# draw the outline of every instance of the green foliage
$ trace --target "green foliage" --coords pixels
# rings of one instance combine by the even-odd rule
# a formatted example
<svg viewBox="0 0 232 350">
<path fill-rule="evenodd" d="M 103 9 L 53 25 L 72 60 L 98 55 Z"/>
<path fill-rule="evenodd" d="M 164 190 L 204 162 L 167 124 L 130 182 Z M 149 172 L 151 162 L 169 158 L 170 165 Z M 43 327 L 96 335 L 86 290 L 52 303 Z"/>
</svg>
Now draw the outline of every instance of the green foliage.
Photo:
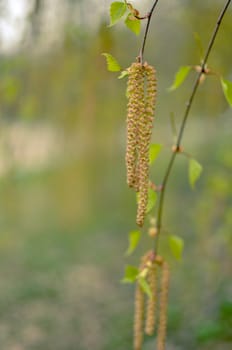
<svg viewBox="0 0 232 350">
<path fill-rule="evenodd" d="M 230 323 L 231 329 L 232 332 L 232 301 L 223 301 L 223 302 L 220 306 L 220 312 L 219 317 L 220 315 L 220 320 L 222 320 L 228 322 L 228 326 Z"/>
<path fill-rule="evenodd" d="M 21 105 L 21 116 L 23 119 L 30 120 L 34 118 L 35 118 L 39 103 L 35 95 L 28 95 L 22 98 L 21 99 L 22 104 Z"/>
<path fill-rule="evenodd" d="M 138 282 L 140 285 L 145 294 L 147 294 L 150 299 L 152 295 L 152 293 L 150 287 L 145 278 L 146 277 L 139 277 L 138 280 Z"/>
<path fill-rule="evenodd" d="M 124 276 L 122 280 L 120 281 L 123 283 L 134 283 L 137 278 L 139 271 L 137 267 L 131 265 L 127 265 L 129 266 L 126 266 Z"/>
<path fill-rule="evenodd" d="M 130 29 L 135 35 L 139 35 L 141 30 L 141 21 L 135 16 L 140 13 L 129 3 L 116 1 L 111 4 L 110 9 L 110 25 L 108 26 L 112 26 L 118 22 L 125 14 L 129 9 L 129 13 L 127 16 L 125 20 L 125 24 L 129 30 Z"/>
<path fill-rule="evenodd" d="M 110 54 L 106 53 L 102 53 L 103 57 L 104 55 L 106 59 L 107 67 L 108 71 L 115 72 L 120 71 L 121 69 L 121 67 L 116 59 Z"/>
<path fill-rule="evenodd" d="M 231 108 L 232 106 L 232 82 L 229 81 L 223 78 L 221 78 L 221 83 L 224 94 L 227 101 L 230 106 Z"/>
<path fill-rule="evenodd" d="M 134 33 L 137 35 L 139 35 L 141 30 L 141 21 L 133 16 L 134 15 L 129 14 L 126 19 L 125 22 L 126 26 Z"/>
<path fill-rule="evenodd" d="M 202 343 L 215 339 L 220 338 L 221 334 L 221 326 L 216 323 L 212 321 L 209 321 L 203 325 L 204 326 L 200 328 L 197 335 L 197 340 Z"/>
<path fill-rule="evenodd" d="M 228 301 L 224 301 L 220 306 L 219 313 L 216 319 L 211 321 L 205 322 L 199 326 L 199 328 L 197 331 L 197 339 L 199 343 L 206 343 L 212 341 L 212 340 L 217 341 L 232 341 L 232 303 Z"/>
<path fill-rule="evenodd" d="M 194 159 L 192 157 L 189 161 L 189 182 L 192 188 L 196 187 L 195 186 L 196 181 L 198 180 L 202 172 L 202 168 L 203 169 L 200 163 Z"/>
<path fill-rule="evenodd" d="M 139 231 L 131 231 L 129 234 L 129 244 L 128 248 L 126 252 L 126 255 L 129 255 L 133 253 L 137 246 L 141 238 L 141 232 Z"/>
<path fill-rule="evenodd" d="M 125 2 L 120 2 L 116 1 L 116 2 L 111 3 L 110 10 L 110 26 L 112 26 L 118 22 L 123 16 L 125 13 L 127 9 L 127 6 Z"/>
<path fill-rule="evenodd" d="M 170 235 L 169 238 L 169 245 L 173 255 L 177 260 L 181 260 L 182 259 L 182 255 L 184 246 L 184 242 L 182 238 L 178 236 L 174 235 Z"/>
<path fill-rule="evenodd" d="M 155 206 L 157 199 L 157 194 L 153 189 L 149 188 L 148 193 L 148 201 L 146 213 L 148 214 L 153 208 Z"/>
<path fill-rule="evenodd" d="M 181 66 L 177 72 L 175 76 L 174 81 L 169 90 L 172 91 L 176 90 L 184 81 L 188 75 L 191 69 L 191 66 Z"/>
<path fill-rule="evenodd" d="M 151 144 L 149 148 L 149 164 L 152 165 L 156 159 L 160 152 L 162 148 L 162 145 L 160 144 Z"/>
<path fill-rule="evenodd" d="M 129 75 L 127 74 L 129 74 L 127 70 L 123 70 L 120 74 L 118 78 L 118 79 L 122 79 L 127 76 Z"/>
<path fill-rule="evenodd" d="M 21 89 L 21 85 L 19 80 L 16 78 L 12 76 L 8 76 L 4 79 L 2 79 L 1 85 L 2 93 L 1 91 L 2 96 L 6 103 L 10 104 L 14 102 L 17 98 L 19 94 Z"/>
</svg>

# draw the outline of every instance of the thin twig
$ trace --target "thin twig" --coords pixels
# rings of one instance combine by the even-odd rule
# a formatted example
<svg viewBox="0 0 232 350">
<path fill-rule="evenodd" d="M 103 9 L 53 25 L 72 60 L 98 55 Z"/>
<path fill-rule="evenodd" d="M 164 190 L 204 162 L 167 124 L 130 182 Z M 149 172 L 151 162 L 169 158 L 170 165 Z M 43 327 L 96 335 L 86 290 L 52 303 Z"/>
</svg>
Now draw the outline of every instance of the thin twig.
<svg viewBox="0 0 232 350">
<path fill-rule="evenodd" d="M 143 59 L 145 47 L 147 39 L 147 37 L 149 30 L 151 19 L 156 6 L 157 5 L 159 0 L 156 0 L 153 5 L 151 9 L 145 18 L 147 18 L 147 22 L 146 26 L 143 40 L 141 49 L 139 55 L 139 63 L 140 61 L 143 65 Z"/>
<path fill-rule="evenodd" d="M 205 72 L 205 68 L 214 43 L 223 18 L 227 10 L 227 9 L 231 2 L 231 0 L 227 0 L 225 5 L 218 18 L 216 24 L 214 28 L 213 33 L 209 42 L 208 47 L 203 60 L 200 71 L 198 74 L 188 101 L 186 107 L 180 128 L 177 138 L 177 141 L 167 167 L 163 180 L 162 185 L 162 189 L 159 200 L 157 214 L 157 235 L 155 241 L 154 253 L 157 253 L 158 249 L 160 232 L 162 225 L 162 220 L 164 203 L 165 193 L 170 174 L 171 173 L 176 156 L 179 152 L 181 143 L 187 120 L 188 120 L 190 110 L 192 106 L 194 98 L 198 89 L 200 82 L 201 77 Z"/>
</svg>

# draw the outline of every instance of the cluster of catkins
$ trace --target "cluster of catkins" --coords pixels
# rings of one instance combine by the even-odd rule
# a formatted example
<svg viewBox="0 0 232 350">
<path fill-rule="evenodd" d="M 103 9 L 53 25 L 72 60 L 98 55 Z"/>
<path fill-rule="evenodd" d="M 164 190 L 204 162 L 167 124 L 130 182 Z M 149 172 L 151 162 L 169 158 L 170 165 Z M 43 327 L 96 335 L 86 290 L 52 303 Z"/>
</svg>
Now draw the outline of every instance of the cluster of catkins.
<svg viewBox="0 0 232 350">
<path fill-rule="evenodd" d="M 128 69 L 128 81 L 127 92 L 128 96 L 127 119 L 127 145 L 126 154 L 127 180 L 128 186 L 134 188 L 137 193 L 138 191 L 138 204 L 137 217 L 136 221 L 139 226 L 143 226 L 145 216 L 147 207 L 149 182 L 149 148 L 151 139 L 156 96 L 156 72 L 154 68 L 145 62 L 144 64 L 135 61 Z"/>
<path fill-rule="evenodd" d="M 167 313 L 168 297 L 170 274 L 169 265 L 162 257 L 158 256 L 155 257 L 153 252 L 148 252 L 142 259 L 140 271 L 146 272 L 146 280 L 149 286 L 152 295 L 148 299 L 145 306 L 145 294 L 138 280 L 136 285 L 135 298 L 134 330 L 134 350 L 141 350 L 143 342 L 144 332 L 148 335 L 153 335 L 155 331 L 157 313 L 159 315 L 157 331 L 157 350 L 165 350 L 165 346 L 167 322 Z M 157 277 L 159 272 L 159 278 Z"/>
</svg>

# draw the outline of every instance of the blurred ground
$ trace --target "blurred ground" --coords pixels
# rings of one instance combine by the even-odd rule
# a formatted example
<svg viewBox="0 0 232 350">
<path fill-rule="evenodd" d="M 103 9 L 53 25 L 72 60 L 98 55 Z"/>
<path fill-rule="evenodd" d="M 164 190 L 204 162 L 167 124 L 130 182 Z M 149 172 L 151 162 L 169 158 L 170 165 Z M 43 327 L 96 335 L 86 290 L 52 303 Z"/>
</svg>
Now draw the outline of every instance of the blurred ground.
<svg viewBox="0 0 232 350">
<path fill-rule="evenodd" d="M 52 1 L 35 3 L 37 7 L 29 6 L 28 13 L 24 19 L 25 33 L 11 48 L 5 45 L 0 61 L 0 94 L 1 106 L 0 157 L 0 341 L 2 350 L 119 350 L 132 348 L 133 287 L 119 284 L 125 264 L 138 262 L 139 253 L 143 253 L 149 244 L 145 236 L 137 254 L 129 260 L 124 257 L 128 231 L 135 229 L 135 198 L 125 183 L 124 151 L 125 147 L 125 83 L 106 71 L 102 52 L 109 52 L 117 56 L 121 64 L 127 67 L 137 54 L 139 44 L 136 39 L 121 26 L 110 29 L 106 27 L 109 0 L 101 3 L 97 20 L 93 20 L 94 0 L 89 8 L 84 1 L 57 1 L 53 6 Z M 172 262 L 172 280 L 170 297 L 168 350 L 195 349 L 227 350 L 231 348 L 232 310 L 231 260 L 232 246 L 232 193 L 231 114 L 216 78 L 211 77 L 199 90 L 185 134 L 184 148 L 203 164 L 204 172 L 194 192 L 188 186 L 187 159 L 180 156 L 176 163 L 167 192 L 164 221 L 165 231 L 180 235 L 186 241 L 182 264 L 172 260 L 164 237 L 161 250 Z M 166 92 L 179 65 L 198 64 L 199 56 L 193 33 L 197 29 L 205 46 L 221 6 L 220 1 L 176 1 L 171 4 L 161 4 L 154 20 L 147 48 L 147 59 L 156 66 L 159 80 L 159 96 L 153 141 L 164 143 L 164 149 L 152 169 L 152 178 L 159 184 L 169 156 L 172 138 L 169 116 L 173 111 L 178 125 L 195 76 L 191 74 L 184 86 L 172 94 Z M 230 8 L 211 56 L 210 65 L 231 80 L 231 53 L 232 13 Z M 6 22 L 6 2 L 2 1 L 0 15 Z M 146 339 L 145 350 L 154 349 L 154 340 Z M 61 21 L 49 15 L 54 9 L 63 16 Z M 46 39 L 45 28 L 50 28 Z"/>
</svg>

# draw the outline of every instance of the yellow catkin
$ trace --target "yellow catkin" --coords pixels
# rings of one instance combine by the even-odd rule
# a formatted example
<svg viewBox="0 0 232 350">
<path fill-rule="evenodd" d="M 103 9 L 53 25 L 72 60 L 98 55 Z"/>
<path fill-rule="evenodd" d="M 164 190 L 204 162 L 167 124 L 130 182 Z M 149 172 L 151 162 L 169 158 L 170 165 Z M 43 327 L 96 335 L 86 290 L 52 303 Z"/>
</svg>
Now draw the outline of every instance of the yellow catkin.
<svg viewBox="0 0 232 350">
<path fill-rule="evenodd" d="M 136 284 L 135 297 L 135 302 L 134 321 L 134 350 L 140 350 L 142 349 L 143 339 L 143 332 L 144 312 L 144 301 L 145 303 L 144 293 L 142 289 L 139 284 L 139 283 Z"/>
<path fill-rule="evenodd" d="M 169 266 L 167 262 L 164 262 L 162 266 L 161 285 L 160 300 L 159 319 L 159 323 L 157 335 L 157 350 L 165 350 L 166 333 L 167 323 L 167 316 L 168 296 L 169 287 L 170 273 Z"/>
<path fill-rule="evenodd" d="M 132 187 L 138 190 L 138 176 L 137 172 L 138 144 L 138 120 L 140 116 L 144 109 L 144 69 L 141 63 L 132 63 L 128 70 L 128 80 L 127 91 L 128 95 L 127 116 L 127 141 L 126 156 L 127 178 L 127 183 L 129 187 Z"/>
<path fill-rule="evenodd" d="M 138 158 L 139 180 L 139 197 L 137 215 L 136 221 L 139 226 L 143 226 L 144 221 L 145 217 L 148 200 L 149 178 L 149 148 L 151 139 L 156 98 L 156 72 L 154 68 L 146 63 L 144 63 L 144 70 L 145 78 L 143 88 L 145 91 L 144 104 L 144 108 L 141 108 L 140 113 L 141 111 L 138 121 L 138 128 L 139 132 L 138 137 L 138 147 L 139 153 Z"/>
<path fill-rule="evenodd" d="M 152 266 L 149 271 L 148 274 L 148 283 L 152 294 L 150 298 L 148 298 L 147 303 L 146 313 L 145 332 L 146 334 L 151 335 L 154 333 L 155 327 L 156 315 L 157 295 L 157 268 L 156 266 Z"/>
</svg>

